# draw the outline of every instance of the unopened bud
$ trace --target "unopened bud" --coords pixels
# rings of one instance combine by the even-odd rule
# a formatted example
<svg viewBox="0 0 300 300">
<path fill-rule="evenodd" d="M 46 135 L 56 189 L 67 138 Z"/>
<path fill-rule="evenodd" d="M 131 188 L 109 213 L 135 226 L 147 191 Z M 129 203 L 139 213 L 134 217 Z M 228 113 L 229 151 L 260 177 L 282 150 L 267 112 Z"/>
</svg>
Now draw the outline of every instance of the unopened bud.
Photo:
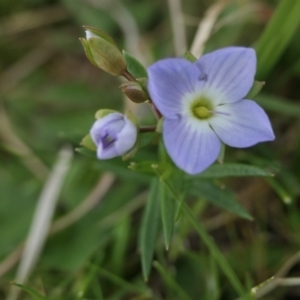
<svg viewBox="0 0 300 300">
<path fill-rule="evenodd" d="M 119 87 L 121 88 L 123 93 L 132 101 L 136 103 L 141 103 L 146 101 L 149 97 L 142 87 L 138 82 L 134 82 L 130 81 L 123 84 Z"/>
<path fill-rule="evenodd" d="M 92 27 L 84 26 L 86 30 L 86 38 L 79 38 L 84 48 L 86 55 L 92 64 L 110 74 L 115 76 L 122 75 L 126 71 L 127 65 L 125 60 L 122 54 L 111 37 L 106 34 L 100 30 Z"/>
<path fill-rule="evenodd" d="M 97 150 L 97 157 L 100 159 L 109 159 L 114 157 L 123 155 L 131 149 L 132 149 L 135 144 L 137 139 L 138 129 L 134 123 L 128 118 L 124 115 L 118 112 L 112 112 L 114 113 L 107 114 L 95 122 L 90 131 L 91 138 L 96 146 Z"/>
</svg>

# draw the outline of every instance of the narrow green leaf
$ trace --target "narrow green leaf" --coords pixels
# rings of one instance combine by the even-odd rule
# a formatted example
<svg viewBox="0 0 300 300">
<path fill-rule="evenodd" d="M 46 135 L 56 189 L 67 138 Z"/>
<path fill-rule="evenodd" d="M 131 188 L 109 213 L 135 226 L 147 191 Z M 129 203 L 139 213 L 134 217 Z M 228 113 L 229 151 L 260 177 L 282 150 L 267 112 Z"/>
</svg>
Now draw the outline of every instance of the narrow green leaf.
<svg viewBox="0 0 300 300">
<path fill-rule="evenodd" d="M 272 178 L 268 178 L 267 180 L 270 185 L 281 199 L 284 203 L 288 205 L 292 203 L 292 197 L 291 195 L 279 182 Z"/>
<path fill-rule="evenodd" d="M 138 286 L 126 281 L 120 277 L 104 269 L 100 269 L 99 271 L 100 275 L 108 279 L 117 285 L 126 290 L 135 294 L 147 295 L 150 292 L 145 288 L 147 287 L 142 287 Z"/>
<path fill-rule="evenodd" d="M 244 164 L 233 163 L 229 163 L 227 164 L 219 165 L 217 164 L 212 166 L 203 172 L 196 176 L 190 176 L 188 177 L 192 179 L 201 178 L 213 178 L 234 177 L 254 176 L 265 177 L 270 177 L 275 175 L 269 171 L 264 170 L 258 167 Z"/>
<path fill-rule="evenodd" d="M 198 221 L 191 210 L 185 202 L 183 208 L 185 215 L 192 224 L 205 244 L 209 250 L 211 254 L 219 265 L 221 270 L 222 270 L 235 289 L 238 294 L 244 299 L 250 299 L 249 295 L 241 283 L 239 279 L 225 258 L 222 253 L 218 248 L 214 241 L 210 236 L 203 226 Z M 168 190 L 173 196 L 175 200 L 179 203 L 181 199 L 180 199 L 179 195 L 176 190 L 170 183 L 168 180 L 163 182 L 168 189 Z"/>
<path fill-rule="evenodd" d="M 271 71 L 279 59 L 281 55 L 288 45 L 292 37 L 295 33 L 299 25 L 300 21 L 299 15 L 300 7 L 300 0 L 292 0 L 286 1 L 282 0 L 284 1 L 280 1 L 271 19 L 268 23 L 263 33 L 260 37 L 255 46 L 257 52 L 258 60 L 258 70 L 257 74 L 258 78 L 265 78 Z"/>
<path fill-rule="evenodd" d="M 12 284 L 20 288 L 25 291 L 29 294 L 35 298 L 33 299 L 42 300 L 46 300 L 48 299 L 36 291 L 29 287 L 24 285 L 13 282 L 12 283 Z"/>
<path fill-rule="evenodd" d="M 122 52 L 125 59 L 127 63 L 127 68 L 130 73 L 136 78 L 147 78 L 148 76 L 147 72 L 143 65 L 135 58 L 125 51 L 123 50 Z"/>
<path fill-rule="evenodd" d="M 75 151 L 87 157 L 96 159 L 96 155 L 95 151 L 90 150 L 86 148 L 80 147 L 76 148 L 75 147 Z"/>
<path fill-rule="evenodd" d="M 78 293 L 78 298 L 75 300 L 82 300 L 86 299 L 86 294 L 90 289 L 93 284 L 93 281 L 97 280 L 97 276 L 100 264 L 103 259 L 103 253 L 101 253 L 101 255 L 97 257 L 97 261 L 89 266 L 89 268 L 85 276 L 80 282 L 80 286 L 81 286 Z M 103 294 L 101 288 L 99 284 L 97 284 L 97 292 L 99 300 L 103 300 Z"/>
<path fill-rule="evenodd" d="M 260 92 L 265 84 L 265 82 L 261 81 L 254 81 L 253 85 L 248 93 L 244 98 L 247 99 L 254 99 Z"/>
<path fill-rule="evenodd" d="M 281 98 L 264 94 L 260 94 L 256 100 L 256 102 L 266 109 L 284 115 L 298 117 L 300 116 L 300 107 L 299 103 L 294 102 Z"/>
<path fill-rule="evenodd" d="M 251 220 L 253 219 L 251 215 L 245 210 L 235 198 L 234 194 L 231 190 L 225 189 L 221 189 L 211 182 L 207 180 L 195 180 L 191 185 L 189 192 L 192 195 L 203 198 L 209 202 L 219 207 L 246 219 Z"/>
<path fill-rule="evenodd" d="M 118 223 L 114 226 L 113 233 L 113 240 L 114 238 L 111 254 L 111 262 L 112 270 L 114 270 L 114 273 L 118 274 L 122 274 L 123 269 L 124 265 L 124 261 L 126 260 L 126 250 L 129 243 L 130 236 L 131 230 L 131 220 L 129 216 L 124 215 L 123 219 Z"/>
<path fill-rule="evenodd" d="M 165 186 L 161 184 L 160 185 L 160 197 L 161 213 L 163 229 L 165 244 L 167 250 L 169 249 L 171 241 L 173 235 L 175 219 L 175 212 L 176 210 L 175 205 L 175 201 L 173 200 L 171 195 L 166 190 Z"/>
<path fill-rule="evenodd" d="M 159 196 L 158 197 L 159 187 L 159 183 L 158 179 L 153 179 L 151 183 L 150 190 L 145 210 L 142 221 L 142 224 L 140 230 L 140 236 L 139 241 L 140 245 L 142 270 L 143 276 L 145 281 L 147 281 L 151 269 L 152 261 L 154 253 L 156 239 L 158 230 L 160 209 Z"/>
<path fill-rule="evenodd" d="M 190 296 L 186 293 L 172 277 L 169 272 L 162 267 L 159 263 L 160 262 L 155 261 L 153 264 L 157 271 L 159 272 L 163 279 L 170 288 L 176 293 L 178 298 L 182 300 L 191 300 Z"/>
</svg>

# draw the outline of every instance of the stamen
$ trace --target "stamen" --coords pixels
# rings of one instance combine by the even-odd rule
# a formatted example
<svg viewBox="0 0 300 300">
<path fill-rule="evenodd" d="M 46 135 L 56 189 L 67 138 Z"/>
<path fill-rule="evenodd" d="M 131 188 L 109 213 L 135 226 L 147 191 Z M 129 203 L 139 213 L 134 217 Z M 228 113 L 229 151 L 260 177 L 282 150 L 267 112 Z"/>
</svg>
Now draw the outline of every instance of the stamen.
<svg viewBox="0 0 300 300">
<path fill-rule="evenodd" d="M 209 112 L 212 112 L 210 113 L 216 114 L 228 116 L 230 116 L 230 114 L 229 113 L 221 112 L 219 112 L 214 110 Z"/>
<path fill-rule="evenodd" d="M 195 108 L 194 107 L 194 111 L 197 116 L 202 119 L 209 117 L 210 113 L 210 111 L 204 106 L 200 106 Z"/>
</svg>

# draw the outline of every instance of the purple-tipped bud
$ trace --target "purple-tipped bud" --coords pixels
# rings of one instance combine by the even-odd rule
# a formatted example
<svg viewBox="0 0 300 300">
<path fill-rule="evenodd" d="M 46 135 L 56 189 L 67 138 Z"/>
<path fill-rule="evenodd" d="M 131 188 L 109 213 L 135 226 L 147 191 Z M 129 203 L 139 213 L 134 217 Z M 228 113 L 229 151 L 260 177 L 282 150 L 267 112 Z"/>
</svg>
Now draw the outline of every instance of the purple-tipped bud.
<svg viewBox="0 0 300 300">
<path fill-rule="evenodd" d="M 122 114 L 117 112 L 113 112 L 104 116 L 96 121 L 92 127 L 90 131 L 91 137 L 97 148 L 97 157 L 100 159 L 109 159 L 117 156 L 121 156 L 132 148 L 136 142 L 138 130 L 131 120 L 129 120 L 126 116 Z"/>
</svg>

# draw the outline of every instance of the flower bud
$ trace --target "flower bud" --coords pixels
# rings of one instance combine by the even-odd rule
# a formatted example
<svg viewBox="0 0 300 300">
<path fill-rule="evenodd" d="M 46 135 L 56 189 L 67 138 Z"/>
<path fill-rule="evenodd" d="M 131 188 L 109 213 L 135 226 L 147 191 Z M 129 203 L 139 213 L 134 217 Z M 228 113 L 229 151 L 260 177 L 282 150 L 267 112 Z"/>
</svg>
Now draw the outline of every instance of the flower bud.
<svg viewBox="0 0 300 300">
<path fill-rule="evenodd" d="M 141 85 L 137 82 L 130 82 L 132 81 L 124 83 L 120 86 L 122 90 L 123 93 L 132 101 L 136 103 L 141 103 L 146 101 L 149 97 L 143 89 Z"/>
<path fill-rule="evenodd" d="M 118 112 L 114 112 L 104 116 L 96 121 L 92 127 L 90 131 L 91 137 L 97 148 L 97 157 L 100 159 L 109 159 L 118 156 L 122 155 L 131 149 L 134 145 L 137 139 L 138 130 L 131 120 L 130 120 L 124 115 Z"/>
<path fill-rule="evenodd" d="M 85 26 L 86 32 L 86 39 L 80 37 L 80 40 L 85 50 L 86 55 L 92 64 L 110 74 L 115 76 L 122 75 L 126 71 L 127 65 L 125 60 L 122 54 L 110 36 L 106 35 L 105 33 L 100 30 L 91 27 Z"/>
</svg>

